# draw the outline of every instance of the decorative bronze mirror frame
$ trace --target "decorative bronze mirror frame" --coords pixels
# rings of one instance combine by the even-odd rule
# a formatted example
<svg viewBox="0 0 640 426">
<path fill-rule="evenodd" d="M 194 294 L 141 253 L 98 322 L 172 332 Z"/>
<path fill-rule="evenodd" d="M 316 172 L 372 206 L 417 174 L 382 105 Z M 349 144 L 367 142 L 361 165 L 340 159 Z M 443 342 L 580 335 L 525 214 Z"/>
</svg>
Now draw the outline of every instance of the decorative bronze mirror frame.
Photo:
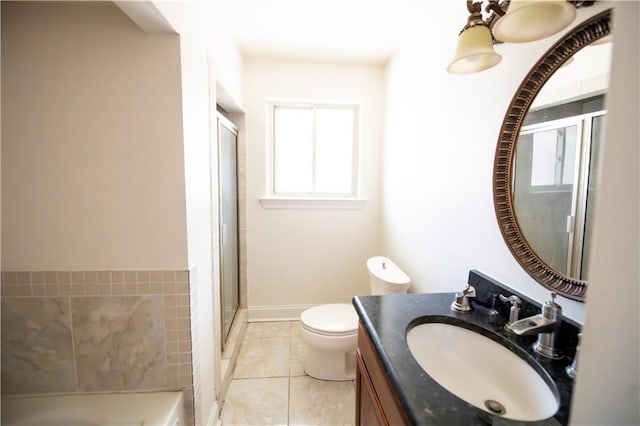
<svg viewBox="0 0 640 426">
<path fill-rule="evenodd" d="M 494 206 L 500 230 L 508 247 L 521 266 L 538 282 L 545 287 L 567 298 L 584 302 L 587 288 L 587 282 L 569 277 L 560 273 L 549 266 L 539 257 L 529 245 L 523 235 L 516 218 L 512 198 L 513 190 L 512 171 L 513 173 L 515 147 L 523 121 L 535 97 L 550 77 L 572 56 L 578 51 L 594 41 L 610 34 L 611 30 L 611 8 L 588 19 L 570 31 L 550 48 L 533 67 L 520 85 L 513 98 L 505 116 L 500 133 L 495 154 L 493 177 Z"/>
</svg>

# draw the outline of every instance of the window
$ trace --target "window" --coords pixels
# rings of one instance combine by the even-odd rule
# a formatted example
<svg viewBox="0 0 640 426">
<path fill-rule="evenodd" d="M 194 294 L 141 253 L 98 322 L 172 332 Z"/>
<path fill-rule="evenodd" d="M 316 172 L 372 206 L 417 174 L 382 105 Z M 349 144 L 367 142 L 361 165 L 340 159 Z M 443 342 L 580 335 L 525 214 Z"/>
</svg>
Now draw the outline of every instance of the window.
<svg viewBox="0 0 640 426">
<path fill-rule="evenodd" d="M 578 125 L 567 125 L 548 130 L 544 129 L 531 133 L 532 142 L 531 167 L 531 174 L 530 185 L 541 187 L 555 186 L 559 188 L 565 185 L 573 185 L 574 179 L 576 156 L 576 149 L 578 134 Z M 523 134 L 523 138 L 528 136 Z"/>
<path fill-rule="evenodd" d="M 347 104 L 292 102 L 271 102 L 269 106 L 271 127 L 269 145 L 268 190 L 269 196 L 276 198 L 325 199 L 353 199 L 357 197 L 358 160 L 359 108 L 357 104 Z"/>
</svg>

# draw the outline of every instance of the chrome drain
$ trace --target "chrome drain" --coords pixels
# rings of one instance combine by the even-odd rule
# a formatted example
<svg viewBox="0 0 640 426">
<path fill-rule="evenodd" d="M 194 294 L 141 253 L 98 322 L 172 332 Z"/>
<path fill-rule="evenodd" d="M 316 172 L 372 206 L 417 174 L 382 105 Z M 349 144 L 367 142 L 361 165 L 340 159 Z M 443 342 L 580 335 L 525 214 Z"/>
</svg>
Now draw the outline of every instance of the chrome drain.
<svg viewBox="0 0 640 426">
<path fill-rule="evenodd" d="M 498 415 L 502 415 L 506 414 L 506 408 L 500 403 L 494 400 L 486 400 L 484 403 L 486 408 L 492 413 Z"/>
</svg>

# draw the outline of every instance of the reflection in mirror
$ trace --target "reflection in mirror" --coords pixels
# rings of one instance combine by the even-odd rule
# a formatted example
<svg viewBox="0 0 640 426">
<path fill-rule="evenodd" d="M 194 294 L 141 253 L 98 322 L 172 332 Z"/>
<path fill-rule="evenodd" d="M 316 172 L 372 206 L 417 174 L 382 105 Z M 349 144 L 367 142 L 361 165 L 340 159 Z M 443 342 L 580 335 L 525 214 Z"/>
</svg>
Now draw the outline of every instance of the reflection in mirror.
<svg viewBox="0 0 640 426">
<path fill-rule="evenodd" d="M 596 193 L 597 158 L 605 115 L 605 98 L 609 77 L 611 43 L 585 47 L 573 57 L 571 63 L 559 69 L 546 83 L 537 96 L 524 120 L 516 146 L 513 189 L 514 211 L 521 230 L 530 246 L 546 264 L 563 274 L 581 280 L 586 280 L 593 199 Z"/>
<path fill-rule="evenodd" d="M 611 42 L 602 43 L 610 34 L 611 9 L 587 19 L 571 30 L 545 53 L 524 79 L 514 97 L 505 116 L 497 145 L 494 166 L 494 203 L 501 232 L 507 245 L 522 267 L 540 284 L 568 298 L 581 301 L 585 299 L 589 258 L 589 242 L 592 225 L 592 208 L 597 192 L 598 157 L 606 119 L 606 94 L 608 86 Z"/>
</svg>

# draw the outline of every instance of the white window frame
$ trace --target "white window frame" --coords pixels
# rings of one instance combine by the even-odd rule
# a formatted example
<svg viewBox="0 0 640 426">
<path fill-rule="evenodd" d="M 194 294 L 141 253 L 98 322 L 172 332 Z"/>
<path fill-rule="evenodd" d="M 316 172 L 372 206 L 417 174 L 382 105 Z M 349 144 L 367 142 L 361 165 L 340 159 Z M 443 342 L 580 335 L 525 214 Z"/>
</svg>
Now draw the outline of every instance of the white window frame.
<svg viewBox="0 0 640 426">
<path fill-rule="evenodd" d="M 266 195 L 260 198 L 261 205 L 265 208 L 310 209 L 361 209 L 367 201 L 360 197 L 360 123 L 361 105 L 357 102 L 349 102 L 318 100 L 308 100 L 272 99 L 267 101 L 266 110 L 266 136 L 267 141 L 266 162 Z M 352 152 L 352 185 L 351 192 L 338 194 L 332 193 L 276 193 L 274 177 L 275 173 L 275 137 L 274 130 L 275 110 L 279 107 L 289 108 L 314 109 L 324 108 L 331 109 L 349 109 L 354 111 L 354 128 Z"/>
</svg>

